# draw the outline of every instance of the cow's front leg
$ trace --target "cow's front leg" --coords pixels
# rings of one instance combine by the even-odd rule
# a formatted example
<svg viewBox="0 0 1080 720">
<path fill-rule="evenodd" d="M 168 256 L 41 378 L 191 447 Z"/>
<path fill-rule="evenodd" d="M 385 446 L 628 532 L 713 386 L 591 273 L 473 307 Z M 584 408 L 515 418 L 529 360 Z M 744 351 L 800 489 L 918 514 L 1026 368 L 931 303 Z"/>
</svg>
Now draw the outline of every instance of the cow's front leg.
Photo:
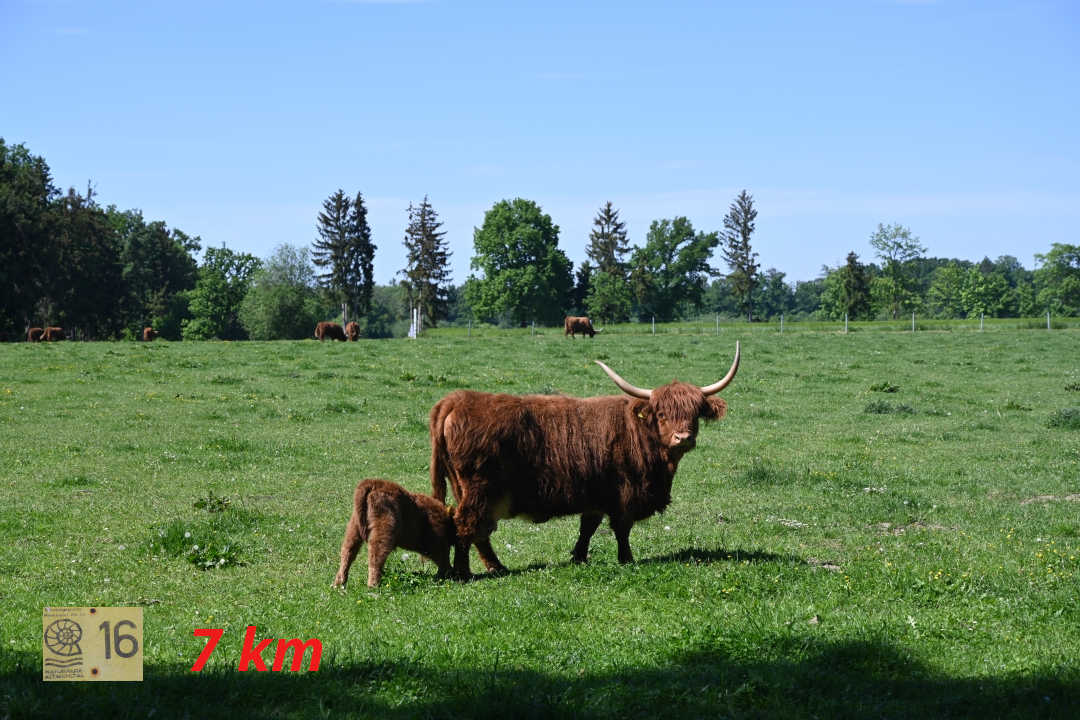
<svg viewBox="0 0 1080 720">
<path fill-rule="evenodd" d="M 572 553 L 572 560 L 576 563 L 585 563 L 588 559 L 588 551 L 591 538 L 595 532 L 602 520 L 603 514 L 586 514 L 580 516 L 579 536 Z"/>
<path fill-rule="evenodd" d="M 623 518 L 618 518 L 612 517 L 610 523 L 618 545 L 618 560 L 621 564 L 625 564 L 633 562 L 633 558 L 629 542 L 629 535 L 634 521 Z"/>
<path fill-rule="evenodd" d="M 499 561 L 492 547 L 489 536 L 482 539 L 476 538 L 475 543 L 479 556 L 489 572 L 495 574 L 503 574 L 508 572 L 506 567 Z"/>
</svg>

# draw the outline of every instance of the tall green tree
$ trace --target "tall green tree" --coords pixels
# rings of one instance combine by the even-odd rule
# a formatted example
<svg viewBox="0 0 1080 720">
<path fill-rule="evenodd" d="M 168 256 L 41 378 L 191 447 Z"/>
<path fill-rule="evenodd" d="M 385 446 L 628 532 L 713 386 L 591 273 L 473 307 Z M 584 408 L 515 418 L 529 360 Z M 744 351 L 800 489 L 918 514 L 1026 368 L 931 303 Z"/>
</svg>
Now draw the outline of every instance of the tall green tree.
<svg viewBox="0 0 1080 720">
<path fill-rule="evenodd" d="M 872 319 L 870 288 L 870 279 L 866 266 L 859 262 L 857 254 L 852 251 L 848 254 L 845 265 L 841 270 L 840 282 L 841 298 L 846 315 L 850 319 Z"/>
<path fill-rule="evenodd" d="M 11 340 L 24 337 L 25 328 L 44 319 L 35 317 L 35 308 L 49 279 L 48 269 L 54 262 L 55 248 L 52 242 L 53 203 L 59 192 L 53 184 L 50 170 L 43 157 L 35 156 L 21 143 L 10 147 L 0 137 L 0 339 Z"/>
<path fill-rule="evenodd" d="M 1036 305 L 1039 312 L 1049 311 L 1056 315 L 1080 316 L 1080 245 L 1053 243 L 1050 251 L 1044 254 L 1036 254 L 1035 259 L 1041 265 L 1034 272 L 1037 291 Z"/>
<path fill-rule="evenodd" d="M 763 275 L 755 293 L 754 306 L 759 309 L 759 314 L 766 318 L 775 318 L 788 313 L 794 305 L 794 289 L 784 280 L 786 274 L 774 268 L 769 268 Z"/>
<path fill-rule="evenodd" d="M 199 267 L 199 277 L 194 289 L 189 292 L 189 307 L 191 318 L 183 322 L 183 336 L 185 340 L 203 340 L 207 339 L 236 340 L 247 339 L 247 333 L 239 319 L 241 304 L 250 286 L 253 274 L 260 267 L 260 260 L 247 253 L 237 253 L 228 248 L 206 248 L 203 264 Z"/>
<path fill-rule="evenodd" d="M 619 219 L 619 213 L 609 200 L 599 211 L 593 222 L 586 251 L 588 258 L 594 262 L 597 270 L 601 272 L 626 275 L 624 258 L 629 249 L 625 223 Z"/>
<path fill-rule="evenodd" d="M 953 262 L 945 266 L 937 268 L 927 298 L 930 312 L 936 317 L 943 318 L 962 318 L 966 313 L 964 305 L 964 290 L 968 272 L 957 263 Z"/>
<path fill-rule="evenodd" d="M 532 319 L 548 323 L 561 322 L 568 304 L 573 283 L 571 262 L 558 246 L 559 229 L 536 203 L 522 198 L 498 201 L 485 215 L 483 225 L 474 232 L 474 254 L 470 266 L 481 275 L 470 275 L 464 289 L 467 300 L 477 318 L 489 320 L 504 316 L 523 327 Z"/>
<path fill-rule="evenodd" d="M 753 298 L 754 290 L 759 282 L 758 271 L 760 265 L 756 261 L 757 253 L 753 251 L 750 242 L 752 233 L 756 230 L 755 221 L 758 213 L 754 206 L 752 196 L 744 189 L 732 203 L 724 220 L 725 233 L 721 253 L 731 270 L 730 278 L 734 292 L 739 299 L 740 307 L 749 322 L 753 317 Z"/>
<path fill-rule="evenodd" d="M 318 291 L 315 271 L 311 264 L 308 248 L 297 248 L 286 243 L 277 247 L 274 252 L 251 276 L 251 285 L 240 305 L 239 319 L 251 340 L 303 339 L 311 336 L 314 326 L 332 310 Z"/>
<path fill-rule="evenodd" d="M 671 220 L 665 219 L 653 221 L 647 234 L 645 247 L 634 247 L 630 262 L 631 282 L 641 318 L 655 316 L 657 320 L 670 321 L 678 316 L 700 313 L 709 276 L 716 274 L 707 261 L 720 241 L 718 233 L 695 232 L 691 222 L 685 217 L 680 216 Z"/>
<path fill-rule="evenodd" d="M 587 301 L 593 284 L 593 280 L 598 274 L 595 269 L 587 259 L 578 268 L 575 274 L 575 283 L 572 292 L 572 300 L 571 305 L 574 310 L 580 313 L 587 312 L 586 307 Z"/>
<path fill-rule="evenodd" d="M 908 228 L 895 224 L 887 226 L 879 223 L 877 230 L 870 237 L 870 244 L 877 252 L 878 257 L 883 261 L 882 276 L 874 280 L 877 297 L 892 318 L 896 319 L 902 311 L 909 312 L 918 308 L 921 299 L 917 291 L 917 279 L 915 262 L 926 250 Z"/>
<path fill-rule="evenodd" d="M 370 309 L 374 284 L 373 269 L 373 260 L 376 247 L 372 242 L 370 228 L 367 221 L 367 211 L 360 192 L 353 198 L 348 197 L 341 188 L 323 202 L 323 208 L 317 217 L 317 231 L 320 238 L 313 243 L 313 263 L 324 271 L 318 274 L 320 282 L 336 302 L 343 302 L 355 312 L 365 316 Z"/>
<path fill-rule="evenodd" d="M 436 327 L 439 320 L 446 317 L 449 300 L 450 278 L 448 245 L 437 214 L 425 196 L 421 204 L 415 207 L 410 203 L 408 210 L 408 222 L 404 242 L 406 250 L 407 267 L 400 272 L 409 307 L 419 305 L 429 327 Z"/>
</svg>

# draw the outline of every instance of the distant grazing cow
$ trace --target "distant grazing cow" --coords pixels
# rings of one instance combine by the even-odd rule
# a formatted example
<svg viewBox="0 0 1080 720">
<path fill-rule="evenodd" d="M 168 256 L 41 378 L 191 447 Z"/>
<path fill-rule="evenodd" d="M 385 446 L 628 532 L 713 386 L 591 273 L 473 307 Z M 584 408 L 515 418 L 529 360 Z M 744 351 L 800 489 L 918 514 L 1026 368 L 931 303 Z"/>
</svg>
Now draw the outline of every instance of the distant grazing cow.
<svg viewBox="0 0 1080 720">
<path fill-rule="evenodd" d="M 380 582 L 386 560 L 391 551 L 398 547 L 419 553 L 437 564 L 440 578 L 450 575 L 450 550 L 456 538 L 451 511 L 443 504 L 428 496 L 410 493 L 398 484 L 378 479 L 366 479 L 359 483 L 354 493 L 353 511 L 347 525 L 340 553 L 340 566 L 332 586 L 345 588 L 350 568 L 363 541 L 368 541 L 368 587 L 374 587 Z"/>
<path fill-rule="evenodd" d="M 43 328 L 39 327 L 32 327 L 27 330 L 27 342 L 40 342 L 44 333 Z"/>
<path fill-rule="evenodd" d="M 46 341 L 60 341 L 65 339 L 65 335 L 63 329 L 57 326 L 50 326 L 45 328 L 42 339 Z"/>
<path fill-rule="evenodd" d="M 360 334 L 360 328 L 358 323 L 351 321 L 345 325 L 345 331 L 347 336 L 350 341 L 358 341 Z"/>
<path fill-rule="evenodd" d="M 596 334 L 603 331 L 594 329 L 589 318 L 584 316 L 567 316 L 564 320 L 564 336 L 569 334 L 572 338 L 576 338 L 575 333 L 587 334 L 591 338 Z"/>
<path fill-rule="evenodd" d="M 454 563 L 457 576 L 469 578 L 469 547 L 474 543 L 488 571 L 506 570 L 493 551 L 489 537 L 500 519 L 518 516 L 540 523 L 553 517 L 581 514 L 579 536 L 571 554 L 575 562 L 586 562 L 591 537 L 606 514 L 618 544 L 618 559 L 622 564 L 633 560 L 628 538 L 633 524 L 663 510 L 669 505 L 672 482 L 681 457 L 694 447 L 700 419 L 715 420 L 725 415 L 726 403 L 714 395 L 731 382 L 739 366 L 740 352 L 737 344 L 733 363 L 724 378 L 706 388 L 677 381 L 651 390 L 633 387 L 600 361 L 596 361 L 626 395 L 583 398 L 532 395 L 518 396 L 458 390 L 439 400 L 430 413 L 432 495 L 445 501 L 447 478 L 457 503 L 455 519 L 458 536 Z"/>
<path fill-rule="evenodd" d="M 321 341 L 328 339 L 335 340 L 346 341 L 347 339 L 344 331 L 340 324 L 332 322 L 319 322 L 315 330 L 314 336 Z"/>
<path fill-rule="evenodd" d="M 159 334 L 151 327 L 145 327 L 143 331 L 143 341 L 153 341 Z"/>
</svg>

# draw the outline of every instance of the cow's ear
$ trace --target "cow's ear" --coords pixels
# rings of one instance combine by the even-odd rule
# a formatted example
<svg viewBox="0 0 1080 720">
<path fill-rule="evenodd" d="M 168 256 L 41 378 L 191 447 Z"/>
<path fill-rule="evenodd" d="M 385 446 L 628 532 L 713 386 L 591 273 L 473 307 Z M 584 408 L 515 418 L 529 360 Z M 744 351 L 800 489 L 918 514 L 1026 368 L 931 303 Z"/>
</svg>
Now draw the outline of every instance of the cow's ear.
<svg viewBox="0 0 1080 720">
<path fill-rule="evenodd" d="M 726 413 L 726 403 L 722 398 L 711 396 L 706 399 L 701 416 L 707 420 L 717 420 L 723 418 Z"/>
<path fill-rule="evenodd" d="M 631 401 L 631 409 L 635 416 L 640 419 L 646 421 L 650 421 L 652 418 L 654 413 L 648 401 L 637 399 Z"/>
</svg>

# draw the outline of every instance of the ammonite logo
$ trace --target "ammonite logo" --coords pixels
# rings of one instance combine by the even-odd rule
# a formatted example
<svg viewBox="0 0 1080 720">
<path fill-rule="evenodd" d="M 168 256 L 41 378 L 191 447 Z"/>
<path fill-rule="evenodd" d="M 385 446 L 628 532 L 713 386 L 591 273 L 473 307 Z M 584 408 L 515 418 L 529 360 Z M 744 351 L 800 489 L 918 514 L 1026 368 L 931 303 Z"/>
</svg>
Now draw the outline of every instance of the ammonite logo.
<svg viewBox="0 0 1080 720">
<path fill-rule="evenodd" d="M 45 629 L 44 638 L 45 645 L 51 656 L 46 656 L 43 661 L 45 667 L 64 670 L 80 667 L 83 661 L 82 650 L 79 644 L 82 638 L 82 627 L 74 621 L 66 618 L 62 618 L 53 622 Z"/>
</svg>

